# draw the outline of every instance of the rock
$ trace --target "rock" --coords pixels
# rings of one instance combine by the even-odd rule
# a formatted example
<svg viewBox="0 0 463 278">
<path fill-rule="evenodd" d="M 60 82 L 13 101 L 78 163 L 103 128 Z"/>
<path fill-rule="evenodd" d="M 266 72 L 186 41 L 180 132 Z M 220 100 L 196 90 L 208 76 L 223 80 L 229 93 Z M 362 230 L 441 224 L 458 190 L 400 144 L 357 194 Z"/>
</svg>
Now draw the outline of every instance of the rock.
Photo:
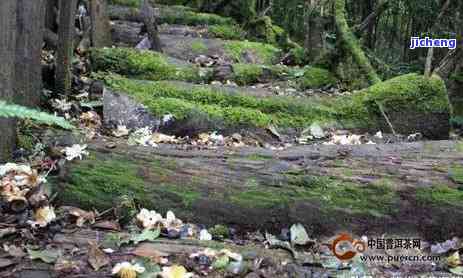
<svg viewBox="0 0 463 278">
<path fill-rule="evenodd" d="M 92 82 L 89 89 L 89 98 L 92 100 L 97 100 L 102 98 L 104 89 L 104 84 L 102 81 L 96 80 Z"/>
<path fill-rule="evenodd" d="M 147 50 L 151 49 L 151 42 L 148 37 L 144 37 L 135 47 L 137 49 L 143 50 Z"/>
<path fill-rule="evenodd" d="M 223 64 L 225 65 L 220 65 L 214 68 L 213 73 L 213 78 L 214 80 L 223 81 L 228 80 L 232 78 L 234 74 L 233 66 L 230 64 Z"/>
<path fill-rule="evenodd" d="M 318 123 L 314 123 L 309 127 L 310 133 L 313 137 L 317 139 L 321 139 L 325 137 L 326 136 L 323 130 Z"/>
<path fill-rule="evenodd" d="M 170 229 L 168 232 L 168 238 L 171 239 L 176 239 L 180 238 L 180 232 L 174 229 Z"/>
<path fill-rule="evenodd" d="M 258 273 L 252 272 L 248 274 L 244 277 L 247 278 L 260 278 L 260 275 L 256 274 Z"/>
<path fill-rule="evenodd" d="M 154 129 L 160 127 L 160 119 L 155 117 L 148 111 L 144 105 L 138 103 L 128 96 L 124 94 L 111 91 L 105 88 L 103 95 L 103 108 L 104 122 L 105 126 L 112 128 L 119 125 L 123 125 L 130 129 L 137 129 L 147 127 Z"/>
</svg>

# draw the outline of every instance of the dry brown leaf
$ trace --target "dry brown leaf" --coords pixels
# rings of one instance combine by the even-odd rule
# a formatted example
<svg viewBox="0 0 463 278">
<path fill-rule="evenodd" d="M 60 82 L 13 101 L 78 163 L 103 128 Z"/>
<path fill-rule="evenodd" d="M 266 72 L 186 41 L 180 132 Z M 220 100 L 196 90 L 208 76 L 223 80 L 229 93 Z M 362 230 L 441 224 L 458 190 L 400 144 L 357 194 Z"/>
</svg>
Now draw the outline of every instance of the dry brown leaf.
<svg viewBox="0 0 463 278">
<path fill-rule="evenodd" d="M 93 269 L 97 271 L 101 268 L 109 264 L 110 260 L 108 256 L 100 249 L 99 248 L 97 244 L 93 242 L 89 242 L 89 246 L 90 246 L 88 253 L 88 260 L 89 264 L 93 267 Z"/>
<path fill-rule="evenodd" d="M 107 230 L 120 231 L 121 229 L 120 225 L 116 222 L 110 221 L 99 221 L 92 225 L 93 228 L 95 228 Z"/>
<path fill-rule="evenodd" d="M 169 256 L 169 254 L 156 250 L 156 246 L 155 244 L 147 243 L 140 243 L 132 252 L 133 254 L 140 257 L 145 257 L 151 259 L 152 262 L 159 264 L 165 264 L 167 260 L 165 257 Z"/>
</svg>

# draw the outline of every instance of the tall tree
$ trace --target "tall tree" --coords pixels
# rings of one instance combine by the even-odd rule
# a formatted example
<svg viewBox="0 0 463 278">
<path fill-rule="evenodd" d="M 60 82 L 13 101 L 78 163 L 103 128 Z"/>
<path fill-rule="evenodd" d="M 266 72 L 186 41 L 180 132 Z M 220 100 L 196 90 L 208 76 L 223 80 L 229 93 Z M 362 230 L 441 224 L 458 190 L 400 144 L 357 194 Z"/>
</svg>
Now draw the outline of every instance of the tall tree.
<svg viewBox="0 0 463 278">
<path fill-rule="evenodd" d="M 154 9 L 151 4 L 149 0 L 143 0 L 142 4 L 141 11 L 142 18 L 146 28 L 148 35 L 148 37 L 151 43 L 151 49 L 155 51 L 162 52 L 162 44 L 160 39 L 159 34 L 157 23 L 156 21 Z"/>
<path fill-rule="evenodd" d="M 106 0 L 90 0 L 91 29 L 91 42 L 93 47 L 98 47 L 98 48 L 111 46 L 110 23 L 109 18 L 106 12 L 107 10 L 107 5 Z"/>
<path fill-rule="evenodd" d="M 42 86 L 41 73 L 41 62 L 40 64 L 43 37 L 45 10 L 44 0 L 17 0 L 17 17 L 16 40 L 16 50 L 15 65 L 16 69 L 15 76 L 15 97 L 16 103 L 33 107 L 39 105 Z"/>
<path fill-rule="evenodd" d="M 0 101 L 6 101 L 11 102 L 13 99 L 14 71 L 14 65 L 16 41 L 16 14 L 17 0 L 0 0 L 0 7 L 0 71 Z M 14 147 L 16 139 L 15 134 L 15 121 L 10 119 L 0 119 L 0 129 L 1 133 L 0 146 L 0 161 L 4 161 L 9 158 Z"/>
<path fill-rule="evenodd" d="M 75 21 L 75 17 L 77 5 L 77 0 L 59 0 L 59 17 L 58 40 L 56 75 L 56 90 L 60 93 L 68 96 L 71 92 L 72 80 L 71 67 L 74 48 Z"/>
</svg>

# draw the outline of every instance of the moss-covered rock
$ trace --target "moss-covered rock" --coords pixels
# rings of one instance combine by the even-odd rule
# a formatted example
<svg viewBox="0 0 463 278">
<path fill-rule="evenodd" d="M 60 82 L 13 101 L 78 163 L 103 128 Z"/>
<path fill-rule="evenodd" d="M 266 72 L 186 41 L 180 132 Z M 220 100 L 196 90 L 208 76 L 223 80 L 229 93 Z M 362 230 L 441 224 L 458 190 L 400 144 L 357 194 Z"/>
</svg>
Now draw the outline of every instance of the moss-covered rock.
<svg viewBox="0 0 463 278">
<path fill-rule="evenodd" d="M 208 33 L 213 37 L 220 38 L 228 40 L 240 40 L 244 39 L 245 33 L 243 29 L 240 26 L 236 25 L 227 25 L 224 24 L 220 25 L 212 25 L 208 26 Z"/>
<path fill-rule="evenodd" d="M 304 71 L 303 76 L 297 80 L 299 86 L 301 90 L 310 89 L 314 89 L 321 88 L 327 86 L 332 86 L 336 85 L 337 81 L 333 74 L 329 71 L 325 69 L 314 67 L 307 67 L 302 71 Z"/>
<path fill-rule="evenodd" d="M 293 75 L 296 70 L 282 65 L 273 65 L 265 66 L 267 65 L 245 64 L 233 64 L 233 69 L 234 75 L 230 79 L 234 81 L 240 85 L 249 85 L 262 82 L 281 80 L 290 79 Z"/>
<path fill-rule="evenodd" d="M 201 70 L 197 67 L 187 63 L 183 64 L 176 64 L 172 62 L 165 56 L 159 53 L 151 51 L 139 50 L 128 48 L 103 48 L 101 49 L 91 49 L 91 55 L 92 67 L 94 71 L 101 71 L 112 72 L 139 79 L 154 80 L 176 80 L 197 82 L 207 80 L 208 76 L 207 72 Z"/>
<path fill-rule="evenodd" d="M 250 63 L 249 58 L 245 57 L 251 55 L 255 55 L 257 59 L 254 63 L 267 64 L 271 64 L 276 63 L 281 54 L 281 50 L 274 46 L 273 45 L 255 42 L 245 41 L 228 41 L 224 43 L 224 47 L 225 53 L 229 55 L 236 61 L 240 63 Z"/>
<path fill-rule="evenodd" d="M 350 97 L 340 99 L 341 101 L 340 105 L 344 103 L 342 111 L 344 118 L 351 118 L 364 123 L 363 125 L 378 126 L 378 122 L 383 130 L 388 130 L 388 126 L 380 112 L 378 105 L 382 105 L 396 131 L 403 134 L 409 134 L 419 132 L 428 138 L 441 139 L 448 138 L 450 127 L 450 106 L 444 81 L 437 76 L 429 78 L 416 74 L 406 74 L 374 85 Z"/>
</svg>

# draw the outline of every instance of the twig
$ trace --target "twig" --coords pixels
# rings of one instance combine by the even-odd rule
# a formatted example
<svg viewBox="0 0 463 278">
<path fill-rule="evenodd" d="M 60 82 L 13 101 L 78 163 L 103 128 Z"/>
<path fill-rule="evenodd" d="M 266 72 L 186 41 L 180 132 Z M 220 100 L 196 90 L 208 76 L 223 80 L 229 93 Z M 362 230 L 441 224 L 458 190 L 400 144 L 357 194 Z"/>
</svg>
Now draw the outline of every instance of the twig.
<svg viewBox="0 0 463 278">
<path fill-rule="evenodd" d="M 386 121 L 390 128 L 394 136 L 398 135 L 397 134 L 395 131 L 393 126 L 386 113 L 385 112 L 384 108 L 381 103 L 379 103 L 376 99 L 375 102 L 377 104 L 380 111 L 382 115 Z"/>
</svg>

